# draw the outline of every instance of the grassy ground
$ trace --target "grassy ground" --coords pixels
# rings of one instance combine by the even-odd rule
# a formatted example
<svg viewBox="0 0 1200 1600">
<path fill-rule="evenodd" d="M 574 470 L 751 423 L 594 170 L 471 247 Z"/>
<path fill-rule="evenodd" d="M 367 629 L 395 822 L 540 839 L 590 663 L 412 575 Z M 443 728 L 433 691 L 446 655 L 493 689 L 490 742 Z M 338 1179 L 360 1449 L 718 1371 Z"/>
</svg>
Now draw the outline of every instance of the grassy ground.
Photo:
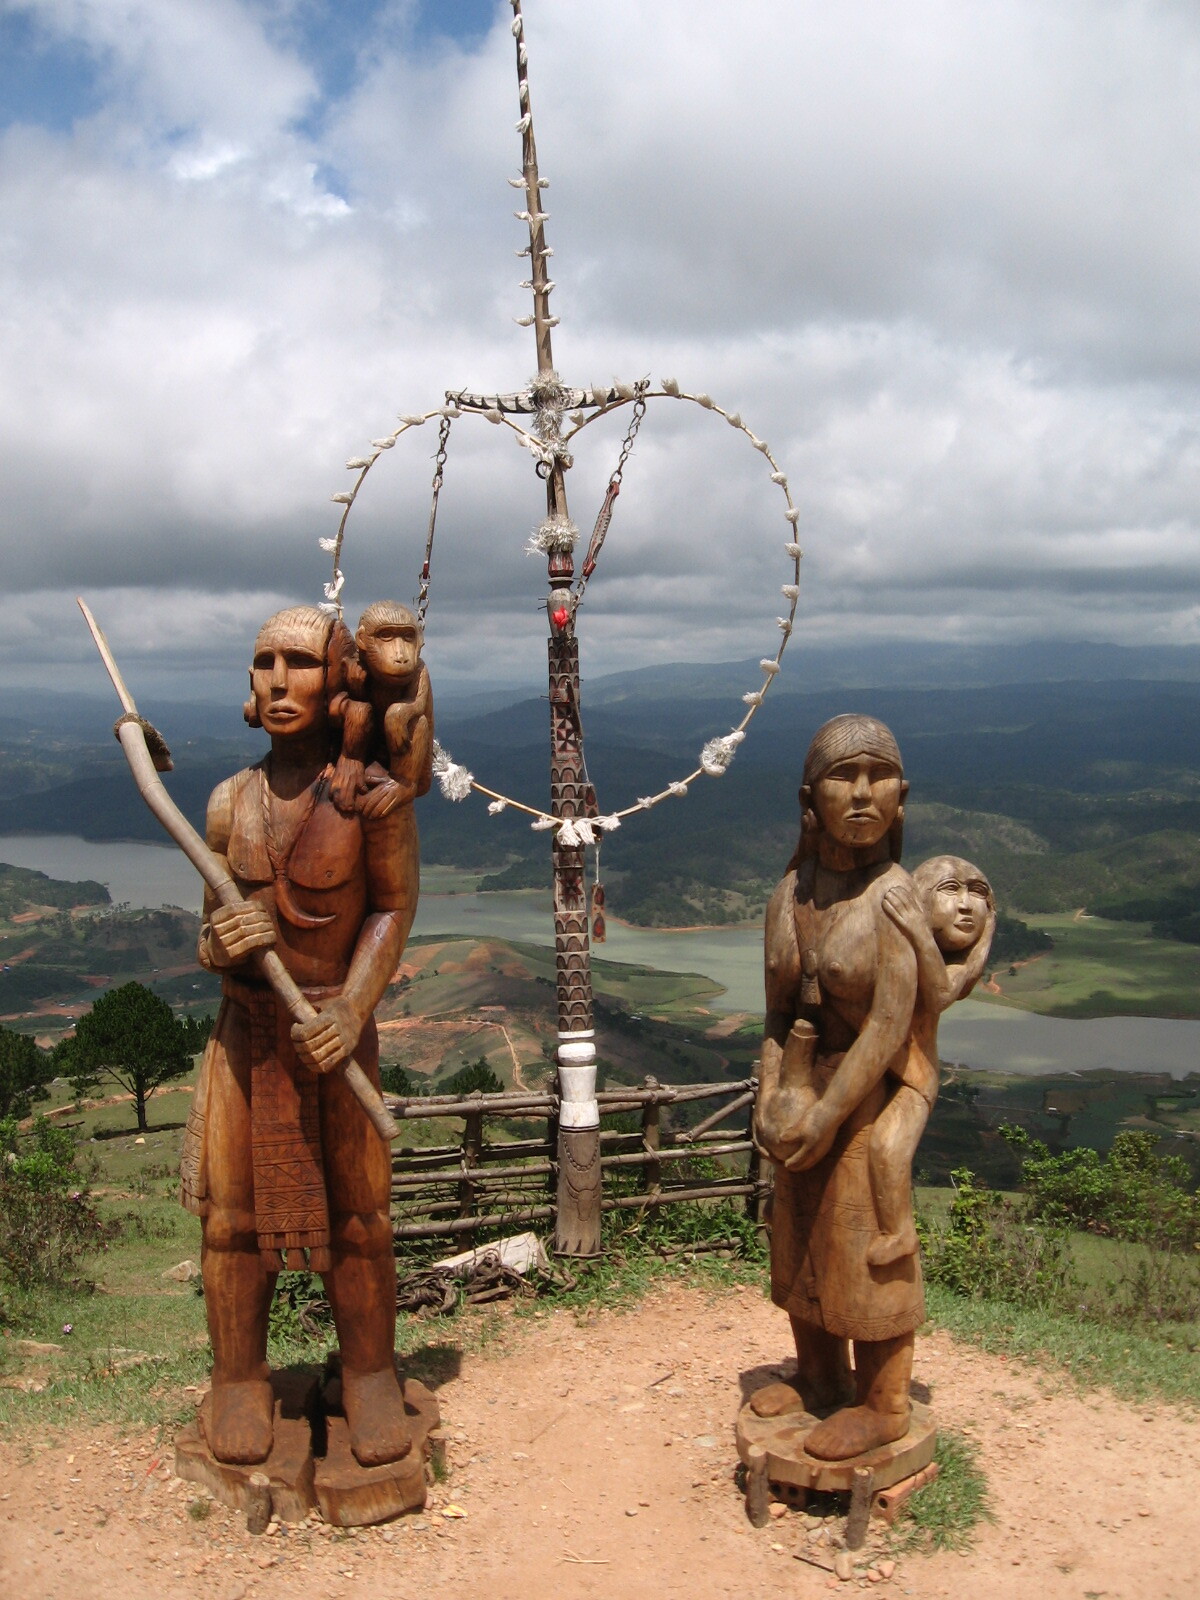
<svg viewBox="0 0 1200 1600">
<path fill-rule="evenodd" d="M 998 968 L 995 976 L 1002 992 L 1000 997 L 977 988 L 975 997 L 1047 1015 L 1082 1018 L 1115 1015 L 1132 1015 L 1194 1018 L 1200 1016 L 1200 946 L 1150 937 L 1148 925 L 1061 914 L 1027 917 L 1029 924 L 1051 935 L 1056 948 L 1019 966 L 1014 976 L 1007 968 Z"/>
</svg>

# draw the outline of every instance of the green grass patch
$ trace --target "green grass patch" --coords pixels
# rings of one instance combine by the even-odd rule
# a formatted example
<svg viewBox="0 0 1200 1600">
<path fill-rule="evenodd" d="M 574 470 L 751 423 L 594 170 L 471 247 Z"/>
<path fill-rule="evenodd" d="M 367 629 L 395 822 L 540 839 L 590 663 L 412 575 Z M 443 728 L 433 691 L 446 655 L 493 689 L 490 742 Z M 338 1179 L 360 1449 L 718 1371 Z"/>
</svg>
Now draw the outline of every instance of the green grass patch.
<svg viewBox="0 0 1200 1600">
<path fill-rule="evenodd" d="M 902 1550 L 936 1551 L 940 1550 L 963 1551 L 971 1545 L 976 1529 L 981 1522 L 994 1520 L 989 1501 L 986 1478 L 979 1464 L 979 1451 L 976 1442 L 956 1430 L 939 1428 L 934 1458 L 939 1466 L 939 1476 L 908 1500 L 904 1521 L 897 1533 L 897 1545 Z"/>
<path fill-rule="evenodd" d="M 978 987 L 972 997 L 1052 1016 L 1079 1018 L 1125 1015 L 1195 1018 L 1200 1015 L 1200 947 L 1152 936 L 1148 924 L 1057 914 L 1026 917 L 1030 925 L 1052 936 L 1055 948 L 1011 970 L 998 964 L 994 976 L 1002 992 L 999 997 Z"/>
<path fill-rule="evenodd" d="M 940 1286 L 930 1284 L 926 1289 L 929 1319 L 955 1337 L 991 1353 L 1017 1357 L 1058 1371 L 1081 1388 L 1108 1387 L 1121 1398 L 1140 1401 L 1155 1398 L 1190 1408 L 1200 1406 L 1200 1355 L 1159 1338 L 1077 1318 L 1001 1302 L 963 1298 Z"/>
</svg>

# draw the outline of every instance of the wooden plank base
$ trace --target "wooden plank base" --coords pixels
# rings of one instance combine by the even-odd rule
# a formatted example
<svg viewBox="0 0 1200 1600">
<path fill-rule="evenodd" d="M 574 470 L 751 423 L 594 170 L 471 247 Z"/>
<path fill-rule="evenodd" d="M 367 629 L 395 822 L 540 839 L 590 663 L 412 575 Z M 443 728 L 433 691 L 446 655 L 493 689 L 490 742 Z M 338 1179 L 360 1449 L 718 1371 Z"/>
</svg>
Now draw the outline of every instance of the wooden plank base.
<svg viewBox="0 0 1200 1600">
<path fill-rule="evenodd" d="M 209 1397 L 202 1403 L 200 1415 L 180 1433 L 176 1441 L 175 1470 L 178 1477 L 201 1485 L 223 1504 L 248 1513 L 255 1498 L 249 1481 L 252 1474 L 262 1473 L 269 1479 L 272 1509 L 282 1522 L 301 1522 L 317 1502 L 314 1491 L 313 1424 L 319 1393 L 320 1371 L 292 1369 L 271 1374 L 275 1403 L 272 1452 L 263 1464 L 240 1465 L 221 1462 L 212 1454 L 204 1434 L 204 1412 Z"/>
<path fill-rule="evenodd" d="M 802 1444 L 807 1435 L 818 1423 L 819 1419 L 800 1408 L 774 1417 L 758 1417 L 748 1401 L 739 1412 L 736 1434 L 739 1455 L 743 1463 L 749 1465 L 751 1448 L 756 1445 L 767 1451 L 767 1480 L 783 1489 L 788 1499 L 787 1490 L 848 1491 L 854 1487 L 855 1469 L 870 1468 L 872 1491 L 886 1488 L 916 1474 L 933 1459 L 937 1430 L 926 1407 L 914 1401 L 909 1431 L 902 1439 L 843 1461 L 825 1461 L 808 1455 Z"/>
<path fill-rule="evenodd" d="M 375 1525 L 407 1512 L 422 1510 L 427 1497 L 426 1472 L 429 1434 L 439 1423 L 436 1397 L 417 1380 L 406 1380 L 403 1385 L 406 1412 L 412 1427 L 413 1443 L 408 1454 L 396 1462 L 370 1468 L 361 1467 L 351 1452 L 348 1425 L 341 1415 L 330 1415 L 327 1420 L 328 1440 L 326 1454 L 315 1464 L 314 1489 L 323 1520 L 340 1527 Z"/>
<path fill-rule="evenodd" d="M 272 1453 L 264 1464 L 240 1465 L 218 1461 L 211 1451 L 204 1434 L 204 1410 L 180 1432 L 176 1442 L 175 1471 L 179 1477 L 202 1486 L 219 1502 L 249 1514 L 258 1502 L 251 1476 L 263 1474 L 269 1482 L 271 1511 L 281 1522 L 301 1523 L 315 1507 L 334 1526 L 369 1526 L 424 1507 L 426 1500 L 426 1464 L 440 1437 L 430 1438 L 441 1422 L 436 1397 L 418 1380 L 402 1380 L 406 1409 L 412 1426 L 413 1442 L 410 1452 L 398 1462 L 375 1468 L 362 1468 L 351 1453 L 347 1423 L 340 1413 L 339 1383 L 334 1379 L 323 1392 L 319 1370 L 307 1369 L 272 1373 L 271 1380 L 276 1399 Z"/>
</svg>

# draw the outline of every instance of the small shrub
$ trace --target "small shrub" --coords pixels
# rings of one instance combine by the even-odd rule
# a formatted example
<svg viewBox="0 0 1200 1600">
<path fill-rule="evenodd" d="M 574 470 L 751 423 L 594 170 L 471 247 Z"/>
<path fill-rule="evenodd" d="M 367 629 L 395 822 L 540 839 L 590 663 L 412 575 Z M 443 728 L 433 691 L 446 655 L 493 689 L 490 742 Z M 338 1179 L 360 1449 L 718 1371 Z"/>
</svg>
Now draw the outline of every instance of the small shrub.
<svg viewBox="0 0 1200 1600">
<path fill-rule="evenodd" d="M 978 1187 L 973 1173 L 963 1167 L 950 1174 L 955 1192 L 944 1227 L 919 1221 L 924 1269 L 928 1278 L 963 1296 L 1045 1307 L 1064 1301 L 1074 1287 L 1075 1275 L 1066 1230 L 1025 1218 L 1019 1207 L 998 1192 Z"/>
<path fill-rule="evenodd" d="M 1021 1185 L 1025 1193 L 1025 1212 L 1030 1218 L 1056 1226 L 1081 1229 L 1163 1248 L 1190 1248 L 1200 1240 L 1200 1198 L 1192 1191 L 1189 1168 L 1179 1156 L 1160 1156 L 1156 1134 L 1122 1129 L 1106 1156 L 1088 1148 L 1077 1148 L 1056 1156 L 1021 1128 L 1002 1124 L 1001 1134 L 1022 1157 Z"/>
<path fill-rule="evenodd" d="M 9 1152 L 0 1161 L 0 1273 L 25 1292 L 40 1287 L 89 1286 L 78 1271 L 83 1258 L 103 1248 L 120 1232 L 119 1224 L 103 1221 L 92 1203 L 75 1165 L 75 1147 L 70 1133 L 39 1117 L 33 1125 L 32 1148 L 23 1154 Z"/>
</svg>

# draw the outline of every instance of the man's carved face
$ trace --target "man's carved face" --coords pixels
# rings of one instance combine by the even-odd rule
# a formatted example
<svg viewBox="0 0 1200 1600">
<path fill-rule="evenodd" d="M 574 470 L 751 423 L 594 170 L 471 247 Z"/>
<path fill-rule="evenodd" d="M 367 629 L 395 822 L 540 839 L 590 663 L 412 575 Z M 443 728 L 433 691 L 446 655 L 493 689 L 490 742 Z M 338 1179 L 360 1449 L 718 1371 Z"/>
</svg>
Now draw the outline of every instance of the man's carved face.
<svg viewBox="0 0 1200 1600">
<path fill-rule="evenodd" d="M 251 685 L 259 719 L 264 729 L 273 736 L 294 736 L 305 733 L 323 724 L 326 717 L 326 684 L 325 637 L 319 629 L 269 624 L 259 633 L 251 673 Z"/>
<path fill-rule="evenodd" d="M 893 763 L 876 756 L 863 753 L 850 756 L 836 763 L 824 772 L 813 787 L 812 798 L 815 809 L 827 834 L 839 844 L 857 849 L 874 846 L 884 838 L 895 821 L 907 786 Z"/>
<path fill-rule="evenodd" d="M 390 682 L 406 683 L 414 677 L 420 666 L 422 640 L 421 631 L 415 620 L 406 620 L 399 617 L 378 624 L 369 631 L 360 628 L 356 641 L 371 677 Z"/>
</svg>

